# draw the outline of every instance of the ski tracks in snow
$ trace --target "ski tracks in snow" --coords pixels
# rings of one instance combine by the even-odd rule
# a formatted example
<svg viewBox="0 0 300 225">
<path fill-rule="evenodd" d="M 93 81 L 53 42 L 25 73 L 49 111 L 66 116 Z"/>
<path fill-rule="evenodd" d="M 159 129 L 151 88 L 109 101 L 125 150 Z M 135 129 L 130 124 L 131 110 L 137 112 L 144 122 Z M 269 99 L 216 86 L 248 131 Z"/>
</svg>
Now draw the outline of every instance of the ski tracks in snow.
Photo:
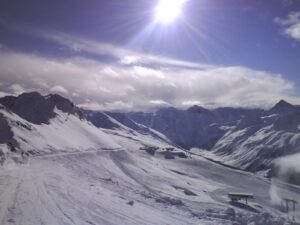
<svg viewBox="0 0 300 225">
<path fill-rule="evenodd" d="M 39 156 L 30 160 L 27 165 L 18 165 L 8 169 L 0 170 L 0 225 L 96 225 L 103 224 L 107 225 L 122 224 L 138 225 L 147 224 L 210 224 L 203 222 L 205 218 L 212 219 L 204 210 L 210 206 L 217 210 L 221 210 L 229 206 L 226 199 L 227 192 L 234 191 L 232 186 L 238 179 L 242 181 L 237 190 L 241 190 L 249 186 L 248 191 L 256 191 L 261 196 L 265 195 L 269 184 L 254 177 L 247 176 L 238 172 L 222 168 L 209 162 L 203 161 L 193 164 L 183 161 L 164 161 L 139 155 L 140 153 L 133 154 L 125 149 L 110 149 L 105 150 L 73 153 L 62 153 L 55 155 L 49 155 Z M 180 187 L 192 190 L 198 196 L 185 196 L 181 189 L 173 187 Z M 265 207 L 271 207 L 263 197 L 261 204 Z M 172 172 L 176 170 L 185 172 L 183 173 Z M 134 205 L 128 205 L 131 200 Z M 217 184 L 219 180 L 223 184 Z M 208 200 L 210 195 L 212 201 Z M 213 175 L 218 172 L 218 176 Z"/>
</svg>

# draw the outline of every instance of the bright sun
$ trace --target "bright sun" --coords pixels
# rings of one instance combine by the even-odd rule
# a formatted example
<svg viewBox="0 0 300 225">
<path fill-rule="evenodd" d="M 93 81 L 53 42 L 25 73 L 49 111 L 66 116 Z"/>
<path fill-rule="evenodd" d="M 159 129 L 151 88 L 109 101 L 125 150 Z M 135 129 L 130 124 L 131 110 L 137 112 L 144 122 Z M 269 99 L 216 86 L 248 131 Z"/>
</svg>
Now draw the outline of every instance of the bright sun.
<svg viewBox="0 0 300 225">
<path fill-rule="evenodd" d="M 174 21 L 180 17 L 182 12 L 182 8 L 183 4 L 188 0 L 160 0 L 160 1 L 156 9 L 156 18 L 157 22 L 164 24 L 167 24 L 172 22 L 173 21 Z"/>
</svg>

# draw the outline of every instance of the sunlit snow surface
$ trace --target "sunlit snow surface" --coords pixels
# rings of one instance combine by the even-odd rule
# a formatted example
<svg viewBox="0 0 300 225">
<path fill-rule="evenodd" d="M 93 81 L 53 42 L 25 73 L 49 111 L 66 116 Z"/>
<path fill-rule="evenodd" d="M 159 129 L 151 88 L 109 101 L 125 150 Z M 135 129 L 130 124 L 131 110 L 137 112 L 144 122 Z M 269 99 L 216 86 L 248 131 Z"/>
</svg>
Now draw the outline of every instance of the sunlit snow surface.
<svg viewBox="0 0 300 225">
<path fill-rule="evenodd" d="M 269 193 L 271 185 L 268 181 L 246 173 L 230 170 L 201 159 L 177 159 L 173 161 L 167 161 L 161 158 L 152 158 L 142 152 L 131 152 L 124 149 L 115 150 L 101 150 L 97 153 L 93 152 L 58 155 L 41 156 L 30 159 L 27 165 L 16 165 L 8 162 L 0 173 L 0 218 L 1 224 L 19 224 L 26 225 L 45 224 L 49 225 L 66 224 L 156 224 L 232 224 L 230 217 L 225 212 L 229 205 L 225 194 L 232 191 L 254 193 L 256 197 L 251 206 L 261 212 L 268 212 L 277 216 L 285 216 L 272 207 Z M 276 187 L 276 192 L 297 198 L 300 194 L 299 189 L 283 187 Z M 236 208 L 247 221 L 259 214 Z M 183 190 L 189 191 L 195 195 L 187 195 Z M 276 224 L 272 222 L 268 224 Z"/>
<path fill-rule="evenodd" d="M 74 225 L 124 224 L 133 225 L 154 224 L 161 225 L 168 224 L 172 225 L 195 224 L 233 224 L 233 220 L 240 224 L 248 224 L 252 222 L 256 224 L 269 225 L 284 224 L 285 214 L 276 209 L 276 204 L 280 204 L 280 198 L 285 197 L 296 199 L 300 196 L 300 192 L 298 188 L 278 183 L 244 172 L 233 170 L 211 162 L 197 156 L 191 158 L 167 160 L 160 154 L 152 156 L 138 149 L 145 145 L 154 145 L 162 148 L 168 146 L 168 142 L 147 135 L 143 135 L 128 129 L 111 130 L 99 129 L 84 121 L 80 121 L 77 117 L 61 114 L 51 121 L 51 126 L 29 124 L 14 115 L 3 112 L 11 123 L 18 121 L 28 125 L 30 129 L 15 125 L 13 131 L 21 141 L 21 147 L 25 150 L 34 150 L 35 154 L 28 159 L 24 164 L 17 164 L 8 157 L 0 171 L 0 225 L 13 224 L 22 225 Z M 229 204 L 227 197 L 228 192 L 244 192 L 253 193 L 256 198 L 247 206 L 243 204 L 233 206 Z M 235 208 L 235 217 L 228 208 Z M 6 153 L 5 146 L 0 146 Z"/>
</svg>

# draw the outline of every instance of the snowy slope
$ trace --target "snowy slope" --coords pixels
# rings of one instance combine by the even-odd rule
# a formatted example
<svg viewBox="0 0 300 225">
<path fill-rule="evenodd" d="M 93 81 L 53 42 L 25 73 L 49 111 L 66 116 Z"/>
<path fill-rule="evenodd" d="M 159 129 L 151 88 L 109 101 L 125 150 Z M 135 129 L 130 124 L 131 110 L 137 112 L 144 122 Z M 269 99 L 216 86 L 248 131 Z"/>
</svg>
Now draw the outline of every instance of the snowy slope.
<svg viewBox="0 0 300 225">
<path fill-rule="evenodd" d="M 16 97 L 7 97 L 0 99 L 4 105 L 0 105 L 0 144 L 2 144 L 0 151 L 0 157 L 2 161 L 6 158 L 12 158 L 16 161 L 26 160 L 28 155 L 43 155 L 47 154 L 92 151 L 103 149 L 117 149 L 121 148 L 120 142 L 124 139 L 130 139 L 132 143 L 138 149 L 145 146 L 151 146 L 155 144 L 158 146 L 166 147 L 170 145 L 169 141 L 164 135 L 143 126 L 139 125 L 140 130 L 136 131 L 120 123 L 107 115 L 103 114 L 99 124 L 95 123 L 95 120 L 89 121 L 89 117 L 67 99 L 57 95 L 53 95 L 43 96 L 36 92 L 32 93 L 26 93 Z M 103 124 L 102 126 L 95 126 L 94 122 L 96 125 Z M 100 113 L 97 113 L 97 117 L 100 117 Z M 107 126 L 108 123 L 111 127 Z"/>
<path fill-rule="evenodd" d="M 8 121 L 11 126 L 11 130 L 14 134 L 14 139 L 17 140 L 20 149 L 40 154 L 43 153 L 50 153 L 53 151 L 66 151 L 83 150 L 91 148 L 97 149 L 100 148 L 114 148 L 121 147 L 111 141 L 113 140 L 102 131 L 93 126 L 84 120 L 81 120 L 77 117 L 73 115 L 69 115 L 58 110 L 55 109 L 56 117 L 50 120 L 48 124 L 44 124 L 38 125 L 27 122 L 15 114 L 11 114 L 6 112 L 1 112 Z"/>
<path fill-rule="evenodd" d="M 246 170 L 255 171 L 264 170 L 269 168 L 274 160 L 280 157 L 293 154 L 300 152 L 300 113 L 298 109 L 287 102 L 282 101 L 259 117 L 247 117 L 240 121 L 238 125 L 234 126 L 217 142 L 212 151 L 214 153 L 223 161 L 229 164 Z"/>
<path fill-rule="evenodd" d="M 277 209 L 279 203 L 272 195 L 283 197 L 299 197 L 300 190 L 289 186 L 259 178 L 254 175 L 225 168 L 195 156 L 191 159 L 184 159 L 166 160 L 158 156 L 154 157 L 143 152 L 124 148 L 117 150 L 102 150 L 95 152 L 56 154 L 35 157 L 31 157 L 28 163 L 23 165 L 7 164 L 0 171 L 0 196 L 1 200 L 0 215 L 0 223 L 4 225 L 16 224 L 29 225 L 45 224 L 50 225 L 64 224 L 87 225 L 95 224 L 100 225 L 110 225 L 124 224 L 135 225 L 165 224 L 180 225 L 185 224 L 218 225 L 246 224 L 271 225 L 284 225 L 286 215 Z M 256 198 L 249 205 L 229 203 L 226 195 L 230 192 L 246 192 L 255 193 Z M 127 147 L 131 145 L 128 139 Z"/>
<path fill-rule="evenodd" d="M 140 134 L 146 136 L 150 136 L 154 138 L 155 139 L 159 139 L 164 142 L 170 143 L 171 145 L 171 142 L 166 136 L 159 132 L 155 130 L 145 126 L 141 124 L 139 124 L 132 120 L 124 113 L 101 112 L 97 111 L 90 111 L 84 110 L 84 115 L 86 116 L 87 120 L 91 122 L 94 126 L 108 130 L 115 130 L 128 131 L 132 134 L 136 135 Z"/>
</svg>

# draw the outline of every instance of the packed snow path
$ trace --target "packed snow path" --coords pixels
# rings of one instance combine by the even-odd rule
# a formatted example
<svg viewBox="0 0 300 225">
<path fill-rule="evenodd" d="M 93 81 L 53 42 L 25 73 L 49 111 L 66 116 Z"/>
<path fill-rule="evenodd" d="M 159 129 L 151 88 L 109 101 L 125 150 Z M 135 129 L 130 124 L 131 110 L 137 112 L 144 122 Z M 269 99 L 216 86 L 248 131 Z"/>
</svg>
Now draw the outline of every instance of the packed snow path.
<svg viewBox="0 0 300 225">
<path fill-rule="evenodd" d="M 300 197 L 300 189 L 282 184 L 271 184 L 268 180 L 246 173 L 229 169 L 200 158 L 186 159 L 166 160 L 161 157 L 152 157 L 143 152 L 130 152 L 126 150 L 117 149 L 113 150 L 92 151 L 83 153 L 48 155 L 32 158 L 24 165 L 7 164 L 0 172 L 0 225 L 13 224 L 22 225 L 69 225 L 128 224 L 132 225 L 155 224 L 163 225 L 168 224 L 232 224 L 233 217 L 227 209 L 231 206 L 242 218 L 240 224 L 246 224 L 252 219 L 257 221 L 262 218 L 254 216 L 263 213 L 286 216 L 273 207 L 270 195 L 287 196 L 296 199 Z M 242 205 L 233 206 L 228 203 L 227 194 L 232 191 L 241 192 L 251 192 L 255 194 L 256 198 L 248 208 Z M 279 218 L 268 218 L 269 224 L 274 224 L 282 222 Z M 252 209 L 257 210 L 257 214 Z"/>
</svg>

